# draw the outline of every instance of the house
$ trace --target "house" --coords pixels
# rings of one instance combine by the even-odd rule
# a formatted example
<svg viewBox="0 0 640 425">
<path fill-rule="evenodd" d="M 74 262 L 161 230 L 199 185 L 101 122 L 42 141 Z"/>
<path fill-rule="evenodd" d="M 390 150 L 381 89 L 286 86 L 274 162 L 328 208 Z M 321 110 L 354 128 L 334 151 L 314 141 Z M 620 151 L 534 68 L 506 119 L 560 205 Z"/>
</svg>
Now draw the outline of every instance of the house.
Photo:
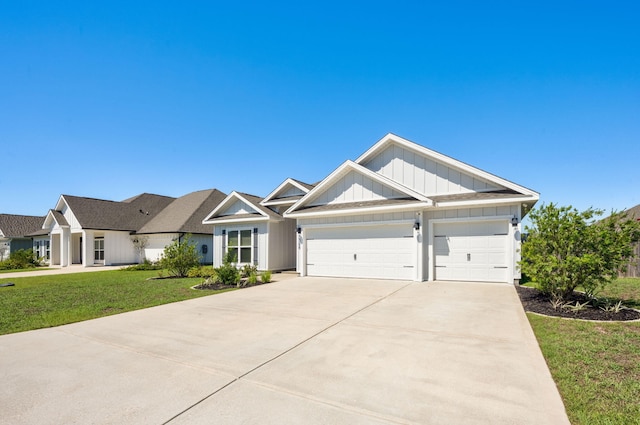
<svg viewBox="0 0 640 425">
<path fill-rule="evenodd" d="M 212 255 L 208 249 L 212 228 L 201 225 L 201 217 L 218 203 L 226 195 L 215 189 L 196 192 L 177 198 L 145 193 L 120 202 L 67 195 L 61 195 L 54 209 L 49 211 L 42 226 L 49 236 L 51 249 L 50 264 L 64 266 L 80 263 L 84 266 L 130 264 L 142 261 L 141 254 L 136 247 L 136 241 L 145 240 L 141 245 L 145 257 L 154 260 L 158 259 L 165 246 L 173 240 L 182 238 L 186 233 L 193 233 L 199 250 L 203 255 L 203 262 L 212 262 Z"/>
<path fill-rule="evenodd" d="M 284 213 L 284 217 L 297 220 L 297 270 L 301 276 L 324 276 L 415 280 L 456 280 L 512 283 L 520 278 L 520 221 L 539 199 L 539 193 L 395 135 L 389 133 L 354 161 L 346 161 L 298 200 Z"/>
<path fill-rule="evenodd" d="M 223 254 L 232 250 L 239 266 L 247 264 L 256 266 L 260 270 L 270 270 L 274 271 L 295 269 L 297 256 L 296 239 L 296 220 L 283 217 L 282 213 L 306 194 L 314 186 L 289 178 L 282 183 L 265 198 L 235 191 L 230 194 L 202 220 L 204 224 L 213 225 L 213 243 L 214 251 L 222 254 L 214 256 L 214 266 L 221 266 Z"/>
<path fill-rule="evenodd" d="M 0 214 L 0 261 L 7 259 L 11 253 L 22 249 L 26 250 L 34 248 L 30 234 L 41 228 L 44 220 L 44 216 L 35 216 L 4 214 Z M 40 251 L 40 246 L 38 246 L 38 251 L 33 250 L 38 255 Z M 46 256 L 46 251 L 44 251 L 42 257 Z"/>
</svg>

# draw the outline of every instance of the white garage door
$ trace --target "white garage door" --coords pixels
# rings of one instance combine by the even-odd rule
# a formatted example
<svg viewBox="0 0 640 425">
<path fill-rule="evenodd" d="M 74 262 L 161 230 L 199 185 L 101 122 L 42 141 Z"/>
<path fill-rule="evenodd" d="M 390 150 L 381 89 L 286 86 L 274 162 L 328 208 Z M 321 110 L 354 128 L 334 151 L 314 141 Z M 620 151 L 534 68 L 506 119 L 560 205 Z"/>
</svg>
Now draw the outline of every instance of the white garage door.
<svg viewBox="0 0 640 425">
<path fill-rule="evenodd" d="M 412 227 L 409 223 L 402 225 L 387 225 L 329 228 L 312 228 L 306 230 L 307 262 L 307 275 L 312 276 L 375 278 L 413 280 L 415 276 L 416 246 Z"/>
<path fill-rule="evenodd" d="M 488 221 L 490 222 L 454 223 L 435 223 L 434 228 L 434 276 L 436 280 L 453 280 L 499 282 L 510 282 L 509 270 L 509 244 L 509 223 L 505 221 Z"/>
</svg>

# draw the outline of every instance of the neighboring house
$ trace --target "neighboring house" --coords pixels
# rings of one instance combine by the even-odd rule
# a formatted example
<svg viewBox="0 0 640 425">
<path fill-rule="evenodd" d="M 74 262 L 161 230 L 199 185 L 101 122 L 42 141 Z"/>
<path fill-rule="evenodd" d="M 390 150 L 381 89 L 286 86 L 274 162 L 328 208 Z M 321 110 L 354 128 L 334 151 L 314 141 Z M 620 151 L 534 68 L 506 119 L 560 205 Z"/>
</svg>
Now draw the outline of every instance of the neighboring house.
<svg viewBox="0 0 640 425">
<path fill-rule="evenodd" d="M 634 251 L 635 257 L 627 266 L 626 272 L 620 272 L 618 277 L 640 277 L 640 243 L 634 243 Z M 633 217 L 640 222 L 640 205 L 636 205 L 635 207 L 625 210 L 625 211 L 629 217 Z"/>
<path fill-rule="evenodd" d="M 287 219 L 282 216 L 283 212 L 306 194 L 313 186 L 288 178 L 265 198 L 234 191 L 206 216 L 202 223 L 213 225 L 213 251 L 222 254 L 214 256 L 214 266 L 219 267 L 222 262 L 222 255 L 232 250 L 239 266 L 247 264 L 256 266 L 260 270 L 287 270 L 296 268 L 296 223 L 294 219 Z"/>
<path fill-rule="evenodd" d="M 35 248 L 33 244 L 33 238 L 29 235 L 41 228 L 44 220 L 44 216 L 31 216 L 7 214 L 0 214 L 0 261 L 7 259 L 11 253 L 25 248 L 25 250 Z M 38 245 L 38 252 L 34 251 L 37 255 L 40 247 Z M 46 250 L 43 255 L 46 259 Z"/>
<path fill-rule="evenodd" d="M 193 193 L 177 198 L 145 193 L 121 202 L 66 195 L 61 195 L 54 209 L 50 210 L 45 219 L 42 228 L 49 233 L 51 252 L 50 264 L 64 266 L 79 264 L 85 266 L 130 264 L 142 261 L 134 243 L 135 239 L 146 238 L 145 256 L 155 261 L 165 245 L 191 231 L 196 232 L 193 239 L 197 242 L 203 240 L 199 232 L 204 232 L 210 241 L 211 228 L 204 228 L 200 222 L 203 215 L 225 195 L 221 192 L 213 189 Z M 200 252 L 209 251 L 201 243 L 198 247 Z M 204 257 L 203 262 L 211 261 L 211 255 Z"/>
<path fill-rule="evenodd" d="M 203 224 L 202 219 L 227 196 L 215 188 L 191 193 L 176 199 L 136 232 L 138 236 L 147 238 L 148 245 L 145 250 L 146 258 L 152 261 L 159 260 L 166 246 L 174 240 L 183 238 L 185 234 L 191 234 L 191 238 L 202 258 L 202 262 L 206 264 L 212 264 L 214 259 L 211 244 L 211 236 L 214 226 Z"/>
<path fill-rule="evenodd" d="M 297 219 L 297 270 L 301 276 L 324 276 L 422 280 L 451 280 L 505 282 L 512 283 L 520 278 L 520 221 L 539 199 L 539 193 L 392 134 L 388 134 L 354 161 L 347 161 L 319 183 L 284 213 L 284 218 Z"/>
</svg>

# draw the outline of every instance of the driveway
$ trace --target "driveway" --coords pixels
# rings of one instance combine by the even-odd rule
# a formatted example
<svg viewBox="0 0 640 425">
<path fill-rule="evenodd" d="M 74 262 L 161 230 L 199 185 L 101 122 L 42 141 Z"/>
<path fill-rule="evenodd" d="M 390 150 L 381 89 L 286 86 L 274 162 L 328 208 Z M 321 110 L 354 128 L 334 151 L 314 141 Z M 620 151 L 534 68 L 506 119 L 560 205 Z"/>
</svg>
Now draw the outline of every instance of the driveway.
<svg viewBox="0 0 640 425">
<path fill-rule="evenodd" d="M 453 282 L 411 282 L 317 278 L 304 277 L 59 327 L 0 336 L 0 414 L 4 423 L 23 424 L 335 424 L 569 424 L 564 408 L 512 285 Z"/>
</svg>

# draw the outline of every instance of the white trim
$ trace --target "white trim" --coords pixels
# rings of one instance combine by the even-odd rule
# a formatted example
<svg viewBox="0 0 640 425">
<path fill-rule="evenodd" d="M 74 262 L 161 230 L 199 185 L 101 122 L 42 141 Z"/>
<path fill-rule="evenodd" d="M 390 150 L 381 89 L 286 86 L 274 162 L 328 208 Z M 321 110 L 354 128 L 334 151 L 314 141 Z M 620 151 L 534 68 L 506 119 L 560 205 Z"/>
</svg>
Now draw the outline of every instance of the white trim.
<svg viewBox="0 0 640 425">
<path fill-rule="evenodd" d="M 231 218 L 234 216 L 229 216 L 229 219 L 213 219 L 203 224 L 219 225 L 226 224 L 246 223 L 259 222 L 270 221 L 268 217 L 251 217 L 235 218 Z"/>
<path fill-rule="evenodd" d="M 422 211 L 423 209 L 431 207 L 431 204 L 421 203 L 414 203 L 412 204 L 406 204 L 386 205 L 371 207 L 358 207 L 346 209 L 330 210 L 311 212 L 307 213 L 303 212 L 285 213 L 287 218 L 299 218 L 297 219 L 307 218 L 353 215 L 396 212 L 418 210 Z"/>
<path fill-rule="evenodd" d="M 203 219 L 202 224 L 210 224 L 223 223 L 227 221 L 213 221 L 213 219 L 219 212 L 224 211 L 224 208 L 228 208 L 228 204 L 233 198 L 238 199 L 245 203 L 249 206 L 257 213 L 264 217 L 268 220 L 270 217 L 259 208 L 256 208 L 256 205 L 245 198 L 239 193 L 233 190 L 222 202 L 220 202 L 216 208 Z M 243 219 L 235 219 L 239 221 L 243 221 L 246 219 L 242 218 Z M 231 220 L 233 216 L 229 216 Z"/>
<path fill-rule="evenodd" d="M 285 217 L 293 217 L 292 213 L 306 203 L 315 199 L 328 187 L 336 180 L 351 171 L 357 172 L 379 183 L 420 201 L 425 202 L 429 207 L 433 204 L 431 200 L 419 193 L 387 177 L 372 171 L 352 161 L 347 160 L 316 186 L 287 210 L 284 214 Z M 367 209 L 361 208 L 360 211 Z"/>
<path fill-rule="evenodd" d="M 288 185 L 292 185 L 304 192 L 305 194 L 309 192 L 309 189 L 292 179 L 293 178 L 288 178 L 279 185 L 279 186 L 270 193 L 261 201 L 261 205 L 266 206 L 267 204 L 274 205 L 280 201 L 271 201 L 271 198 L 278 194 L 282 189 Z M 285 201 L 288 203 L 289 201 Z"/>
<path fill-rule="evenodd" d="M 461 207 L 469 207 L 491 205 L 507 204 L 511 205 L 515 203 L 518 204 L 527 201 L 535 203 L 538 200 L 527 196 L 523 196 L 521 197 L 497 198 L 480 200 L 448 201 L 439 202 L 435 200 L 435 205 L 439 210 L 449 209 L 453 209 Z"/>
<path fill-rule="evenodd" d="M 388 133 L 373 146 L 360 156 L 355 162 L 359 164 L 368 160 L 389 145 L 394 143 L 403 147 L 439 161 L 449 166 L 470 174 L 475 175 L 490 182 L 494 183 L 527 195 L 533 196 L 536 200 L 539 199 L 539 193 L 492 174 L 450 157 L 417 144 L 394 134 Z"/>
<path fill-rule="evenodd" d="M 428 281 L 433 281 L 435 273 L 434 248 L 434 240 L 434 225 L 442 223 L 463 223 L 486 222 L 492 221 L 497 222 L 507 221 L 508 225 L 508 235 L 509 240 L 513 240 L 517 227 L 512 226 L 510 221 L 513 215 L 500 215 L 498 216 L 475 217 L 453 218 L 431 219 L 428 224 Z M 513 243 L 509 243 L 507 249 L 507 254 L 509 259 L 508 266 L 508 274 L 513 280 L 514 272 L 514 251 Z"/>
<path fill-rule="evenodd" d="M 307 224 L 298 224 L 303 229 L 311 229 L 327 227 L 325 228 L 351 227 L 371 227 L 381 225 L 391 225 L 414 224 L 416 220 L 403 219 L 401 220 L 395 220 L 373 221 L 363 222 L 341 223 L 329 223 Z"/>
</svg>

